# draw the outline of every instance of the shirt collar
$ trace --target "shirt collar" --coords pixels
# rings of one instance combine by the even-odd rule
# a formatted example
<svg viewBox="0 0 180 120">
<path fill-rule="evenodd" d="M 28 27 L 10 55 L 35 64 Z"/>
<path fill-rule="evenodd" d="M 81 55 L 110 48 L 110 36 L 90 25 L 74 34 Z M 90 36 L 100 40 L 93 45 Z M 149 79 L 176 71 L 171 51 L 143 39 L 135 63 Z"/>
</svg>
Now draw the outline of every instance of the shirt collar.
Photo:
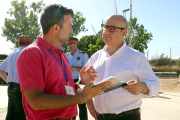
<svg viewBox="0 0 180 120">
<path fill-rule="evenodd" d="M 78 53 L 79 49 L 77 49 L 75 53 L 74 54 L 74 55 Z M 71 55 L 73 54 L 71 53 L 70 51 Z"/>
<path fill-rule="evenodd" d="M 125 39 L 123 44 L 114 54 L 120 53 L 123 49 L 127 46 L 125 41 Z M 105 45 L 103 49 L 103 50 L 107 52 L 107 45 Z"/>
<path fill-rule="evenodd" d="M 50 44 L 42 38 L 43 37 L 38 36 L 36 42 L 42 46 L 43 47 L 49 50 L 50 49 L 54 47 L 55 48 L 54 46 Z M 58 50 L 60 50 L 64 51 L 64 50 L 62 46 L 58 46 L 57 49 Z"/>
<path fill-rule="evenodd" d="M 24 49 L 24 47 L 22 46 L 20 46 L 19 49 Z"/>
</svg>

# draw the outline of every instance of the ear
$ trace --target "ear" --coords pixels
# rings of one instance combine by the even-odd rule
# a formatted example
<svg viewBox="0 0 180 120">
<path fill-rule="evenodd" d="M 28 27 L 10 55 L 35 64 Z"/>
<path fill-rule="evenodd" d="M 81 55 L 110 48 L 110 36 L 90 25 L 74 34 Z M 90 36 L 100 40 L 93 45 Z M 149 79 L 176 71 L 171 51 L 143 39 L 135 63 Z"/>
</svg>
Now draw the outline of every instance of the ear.
<svg viewBox="0 0 180 120">
<path fill-rule="evenodd" d="M 127 34 L 127 29 L 124 29 L 123 32 L 123 33 L 124 38 Z"/>
<path fill-rule="evenodd" d="M 52 27 L 52 29 L 54 33 L 58 33 L 59 29 L 60 31 L 60 26 L 58 24 L 54 24 Z"/>
</svg>

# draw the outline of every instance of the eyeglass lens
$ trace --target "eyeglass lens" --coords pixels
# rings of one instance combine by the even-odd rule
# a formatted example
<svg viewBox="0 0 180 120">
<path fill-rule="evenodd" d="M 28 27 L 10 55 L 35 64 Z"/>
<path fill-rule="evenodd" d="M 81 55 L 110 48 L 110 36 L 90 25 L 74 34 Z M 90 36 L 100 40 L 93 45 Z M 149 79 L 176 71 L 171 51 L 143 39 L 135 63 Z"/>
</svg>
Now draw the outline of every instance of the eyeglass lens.
<svg viewBox="0 0 180 120">
<path fill-rule="evenodd" d="M 103 27 L 103 31 L 104 31 L 108 29 L 112 34 L 114 32 L 115 28 L 115 27 L 105 25 L 101 26 Z"/>
</svg>

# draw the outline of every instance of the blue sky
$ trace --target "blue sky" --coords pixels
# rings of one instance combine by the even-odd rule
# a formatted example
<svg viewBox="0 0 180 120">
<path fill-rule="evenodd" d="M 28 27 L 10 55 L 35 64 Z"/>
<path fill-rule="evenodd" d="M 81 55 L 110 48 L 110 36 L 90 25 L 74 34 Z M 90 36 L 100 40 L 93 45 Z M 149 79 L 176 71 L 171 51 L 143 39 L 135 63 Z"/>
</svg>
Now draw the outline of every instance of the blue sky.
<svg viewBox="0 0 180 120">
<path fill-rule="evenodd" d="M 153 33 L 153 39 L 148 45 L 149 54 L 148 55 L 148 60 L 153 56 L 163 54 L 170 56 L 170 46 L 171 48 L 171 57 L 174 58 L 180 57 L 180 39 L 178 34 L 180 33 L 180 0 L 132 0 L 132 16 L 137 18 L 139 24 L 143 24 L 145 28 L 149 32 Z M 115 13 L 115 7 L 114 0 L 44 0 L 44 3 L 47 5 L 51 3 L 57 3 L 67 7 L 71 7 L 75 12 L 80 11 L 86 19 L 85 26 L 88 30 L 87 32 L 82 32 L 76 37 L 80 38 L 86 35 L 93 35 L 94 33 L 92 25 L 97 33 L 101 29 L 100 26 L 102 20 L 105 21 L 107 17 Z M 1 10 L 0 13 L 1 16 L 0 21 L 0 27 L 4 26 L 4 21 L 5 17 L 9 17 L 7 12 L 11 6 L 11 0 L 5 0 L 0 5 Z M 8 54 L 13 51 L 10 49 L 13 45 L 12 43 L 6 42 L 6 38 L 0 36 L 0 54 Z M 123 14 L 122 10 L 130 8 L 130 0 L 116 0 L 117 10 L 118 14 Z M 26 0 L 27 5 L 32 2 L 38 2 L 35 0 Z M 130 12 L 126 12 L 126 17 L 128 21 L 130 17 Z M 2 29 L 0 29 L 0 34 L 2 34 Z"/>
</svg>

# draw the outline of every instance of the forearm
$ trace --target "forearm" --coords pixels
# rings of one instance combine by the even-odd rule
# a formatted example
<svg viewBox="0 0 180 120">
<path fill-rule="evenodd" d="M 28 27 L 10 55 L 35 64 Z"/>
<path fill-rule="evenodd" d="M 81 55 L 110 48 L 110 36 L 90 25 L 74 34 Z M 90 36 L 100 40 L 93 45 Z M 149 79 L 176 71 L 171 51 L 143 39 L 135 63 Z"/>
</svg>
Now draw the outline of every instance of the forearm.
<svg viewBox="0 0 180 120">
<path fill-rule="evenodd" d="M 6 72 L 5 72 L 1 70 L 0 71 L 0 76 L 8 85 L 7 78 Z"/>
<path fill-rule="evenodd" d="M 146 83 L 142 82 L 142 84 L 144 88 L 142 92 L 143 94 L 147 94 L 148 96 L 149 92 L 149 89 Z"/>
<path fill-rule="evenodd" d="M 81 72 L 79 71 L 83 68 L 81 67 L 79 67 L 71 66 L 71 70 L 75 70 Z"/>
<path fill-rule="evenodd" d="M 29 105 L 35 110 L 52 110 L 59 109 L 75 105 L 80 103 L 80 99 L 77 97 L 79 97 L 78 95 L 74 96 L 62 95 L 58 95 L 46 94 L 44 93 L 40 95 L 33 100 L 34 101 L 28 102 L 32 104 Z"/>
<path fill-rule="evenodd" d="M 59 109 L 67 107 L 78 104 L 82 104 L 96 96 L 103 91 L 112 84 L 110 83 L 112 82 L 106 82 L 100 85 L 96 85 L 95 87 L 93 82 L 91 82 L 82 89 L 79 94 L 73 96 L 67 95 L 60 95 L 48 94 L 44 93 L 44 89 L 43 88 L 39 89 L 34 89 L 22 91 L 25 96 L 27 100 L 31 107 L 35 110 L 50 110 Z"/>
</svg>

